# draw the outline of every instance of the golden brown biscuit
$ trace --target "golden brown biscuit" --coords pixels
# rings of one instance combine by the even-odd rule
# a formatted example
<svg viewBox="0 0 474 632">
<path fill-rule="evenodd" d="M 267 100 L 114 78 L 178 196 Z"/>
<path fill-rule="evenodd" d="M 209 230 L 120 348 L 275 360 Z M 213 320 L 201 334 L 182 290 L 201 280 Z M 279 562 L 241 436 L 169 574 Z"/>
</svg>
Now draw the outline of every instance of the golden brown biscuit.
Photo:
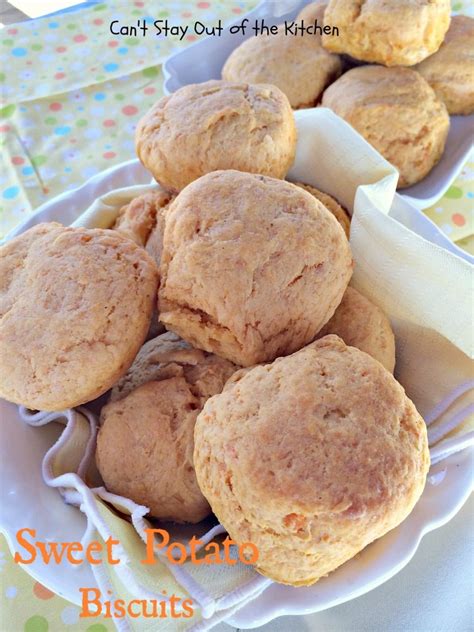
<svg viewBox="0 0 474 632">
<path fill-rule="evenodd" d="M 140 246 L 145 247 L 157 223 L 160 222 L 160 217 L 170 202 L 174 199 L 175 195 L 158 185 L 155 189 L 134 198 L 126 205 L 121 208 L 112 229 L 116 230 L 131 239 Z"/>
<path fill-rule="evenodd" d="M 213 80 L 204 83 L 188 85 L 159 100 L 139 122 L 136 132 L 136 148 L 138 156 L 144 165 L 164 187 L 178 191 L 204 174 L 221 169 L 233 169 L 283 178 L 293 163 L 296 147 L 296 130 L 293 113 L 287 98 L 276 86 L 262 84 L 231 83 Z"/>
<path fill-rule="evenodd" d="M 474 112 L 474 18 L 459 15 L 452 17 L 451 24 L 444 41 L 439 50 L 419 64 L 415 68 L 429 83 L 437 95 L 446 105 L 449 113 L 467 115 Z"/>
<path fill-rule="evenodd" d="M 0 249 L 0 396 L 15 403 L 37 410 L 60 410 L 82 404 L 97 397 L 109 389 L 129 367 L 144 340 L 149 324 L 158 284 L 158 270 L 148 254 L 130 240 L 111 230 L 78 228 L 67 228 L 55 222 L 37 225 L 9 242 Z"/>
<path fill-rule="evenodd" d="M 242 366 L 247 366 L 293 352 L 309 342 L 333 314 L 342 297 L 352 273 L 352 258 L 348 242 L 341 227 L 331 213 L 309 193 L 285 181 L 231 170 L 210 173 L 190 185 L 178 195 L 167 212 L 161 268 L 162 278 L 159 294 L 160 319 L 168 329 L 176 332 L 195 346 L 217 354 Z"/>
<path fill-rule="evenodd" d="M 322 105 L 331 109 L 349 123 L 376 149 L 397 168 L 400 174 L 398 188 L 408 187 L 423 179 L 438 161 L 443 152 L 449 128 L 449 115 L 443 102 L 438 99 L 429 84 L 414 70 L 406 68 L 386 68 L 382 66 L 362 66 L 349 71 L 328 88 L 323 95 Z"/>
<path fill-rule="evenodd" d="M 350 224 L 351 218 L 347 212 L 334 198 L 312 186 L 296 182 L 295 185 L 302 188 L 310 193 L 324 205 L 335 217 L 343 228 L 347 238 L 350 236 Z"/>
<path fill-rule="evenodd" d="M 413 66 L 438 50 L 442 43 L 450 22 L 451 5 L 450 0 L 330 0 L 324 14 L 324 22 L 338 28 L 338 34 L 323 34 L 322 41 L 325 48 L 334 53 L 345 53 L 357 59 L 389 66 Z"/>
<path fill-rule="evenodd" d="M 193 463 L 194 427 L 197 415 L 208 398 L 221 391 L 227 379 L 237 367 L 227 361 L 193 348 L 173 334 L 167 333 L 145 344 L 127 373 L 113 389 L 110 402 L 101 410 L 101 428 L 98 436 L 96 458 L 99 470 L 109 491 L 129 498 L 149 508 L 152 516 L 164 520 L 197 523 L 210 513 L 210 509 L 197 484 Z"/>
<path fill-rule="evenodd" d="M 328 52 L 321 45 L 320 37 L 309 34 L 302 36 L 291 36 L 285 33 L 284 27 L 280 27 L 277 35 L 264 35 L 249 38 L 234 50 L 225 63 L 222 72 L 222 78 L 228 81 L 239 81 L 253 83 L 266 83 L 275 85 L 285 93 L 293 109 L 313 107 L 319 100 L 323 90 L 341 74 L 341 63 L 339 57 Z"/>
<path fill-rule="evenodd" d="M 252 542 L 260 552 L 255 569 L 276 581 L 297 586 L 311 584 L 328 574 L 403 521 L 411 511 L 423 491 L 429 464 L 426 425 L 401 386 L 383 366 L 365 353 L 346 345 L 336 336 L 326 336 L 296 353 L 267 365 L 254 367 L 230 383 L 223 392 L 207 401 L 196 422 L 194 460 L 198 482 L 218 519 L 236 543 Z"/>
<path fill-rule="evenodd" d="M 332 333 L 338 336 L 347 344 L 367 353 L 377 360 L 389 371 L 393 373 L 395 365 L 395 338 L 389 320 L 382 310 L 353 288 L 348 287 L 339 306 L 333 316 L 318 334 L 318 339 Z"/>
</svg>

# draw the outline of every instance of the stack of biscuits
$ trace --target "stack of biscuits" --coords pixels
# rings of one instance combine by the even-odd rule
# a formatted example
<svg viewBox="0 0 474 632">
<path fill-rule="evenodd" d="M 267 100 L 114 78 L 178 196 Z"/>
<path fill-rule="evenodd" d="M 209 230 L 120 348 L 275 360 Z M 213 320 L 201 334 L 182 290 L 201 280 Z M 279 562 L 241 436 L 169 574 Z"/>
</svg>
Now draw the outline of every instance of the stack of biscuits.
<svg viewBox="0 0 474 632">
<path fill-rule="evenodd" d="M 350 216 L 337 200 L 305 183 L 290 183 L 284 179 L 295 157 L 296 129 L 290 101 L 278 87 L 268 84 L 218 80 L 187 86 L 159 100 L 141 120 L 136 130 L 136 150 L 158 185 L 122 208 L 110 229 L 71 228 L 54 223 L 39 224 L 0 248 L 0 396 L 29 408 L 53 411 L 78 406 L 109 392 L 102 414 L 95 459 L 107 489 L 148 507 L 151 518 L 161 521 L 197 523 L 213 513 L 237 543 L 252 541 L 260 549 L 256 570 L 278 581 L 297 586 L 316 582 L 403 521 L 422 494 L 429 465 L 426 426 L 394 375 L 395 341 L 389 320 L 382 310 L 350 286 L 353 264 L 349 240 Z"/>
<path fill-rule="evenodd" d="M 296 109 L 320 105 L 330 108 L 349 123 L 400 172 L 398 188 L 406 188 L 422 180 L 432 169 L 443 154 L 450 124 L 449 115 L 467 115 L 474 112 L 474 20 L 466 16 L 451 16 L 451 0 L 331 0 L 327 3 L 317 2 L 307 5 L 297 17 L 297 22 L 314 27 L 315 35 L 306 32 L 300 36 L 287 36 L 283 24 L 276 35 L 251 36 L 232 52 L 222 70 L 222 78 L 231 81 L 261 82 L 275 84 L 288 96 L 291 106 Z"/>
</svg>

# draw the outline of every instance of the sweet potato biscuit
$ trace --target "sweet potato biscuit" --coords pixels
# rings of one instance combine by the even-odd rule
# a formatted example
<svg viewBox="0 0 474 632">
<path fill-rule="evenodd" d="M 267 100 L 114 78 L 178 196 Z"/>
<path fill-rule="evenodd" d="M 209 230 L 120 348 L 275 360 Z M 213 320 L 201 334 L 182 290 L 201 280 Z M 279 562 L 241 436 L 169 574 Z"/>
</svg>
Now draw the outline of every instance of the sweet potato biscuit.
<svg viewBox="0 0 474 632">
<path fill-rule="evenodd" d="M 275 85 L 236 83 L 213 80 L 204 83 L 188 85 L 159 100 L 139 122 L 136 132 L 136 151 L 142 163 L 164 187 L 178 191 L 194 180 L 209 172 L 221 169 L 233 169 L 283 178 L 293 163 L 296 147 L 296 130 L 293 113 L 287 98 Z"/>
<path fill-rule="evenodd" d="M 102 409 L 96 456 L 98 467 L 108 489 L 149 507 L 151 515 L 157 518 L 179 522 L 198 522 L 207 516 L 210 509 L 197 484 L 193 463 L 194 429 L 196 417 L 209 397 L 222 391 L 225 382 L 237 368 L 232 363 L 192 347 L 170 332 L 146 342 L 129 370 L 113 389 L 109 403 Z"/>
<path fill-rule="evenodd" d="M 231 170 L 211 173 L 191 184 L 177 196 L 167 212 L 161 268 L 162 279 L 159 294 L 160 322 L 192 344 L 245 367 L 291 353 L 311 341 L 333 314 L 342 297 L 352 273 L 352 259 L 348 242 L 340 225 L 331 213 L 309 193 L 286 181 Z"/>
<path fill-rule="evenodd" d="M 411 66 L 420 62 L 437 51 L 442 43 L 450 23 L 451 5 L 450 0 L 330 0 L 324 14 L 325 23 L 338 27 L 339 35 L 323 34 L 322 39 L 323 45 L 332 53 L 345 53 L 359 60 L 391 66 Z"/>
<path fill-rule="evenodd" d="M 207 401 L 196 422 L 194 461 L 198 483 L 220 522 L 236 543 L 252 542 L 259 550 L 256 570 L 276 581 L 297 586 L 314 583 L 354 556 L 369 544 L 400 524 L 409 514 L 423 491 L 429 464 L 426 425 L 401 386 L 383 366 L 365 353 L 346 345 L 336 336 L 326 336 L 289 357 L 280 358 L 271 364 L 252 368 L 230 381 L 223 392 Z"/>
<path fill-rule="evenodd" d="M 443 153 L 449 128 L 449 117 L 446 107 L 419 73 L 409 68 L 389 68 L 368 65 L 352 69 L 346 73 L 327 89 L 323 96 L 322 105 L 331 109 L 349 123 L 376 149 L 397 168 L 400 174 L 398 188 L 409 187 L 424 178 L 438 161 Z"/>
<path fill-rule="evenodd" d="M 323 192 L 312 186 L 297 182 L 296 186 L 300 187 L 310 193 L 326 207 L 335 217 L 343 228 L 347 238 L 350 236 L 350 224 L 351 218 L 347 212 L 333 197 L 328 194 Z"/>
<path fill-rule="evenodd" d="M 474 18 L 459 15 L 452 17 L 451 24 L 444 41 L 439 50 L 419 64 L 415 68 L 429 83 L 437 95 L 446 105 L 449 113 L 454 115 L 458 114 L 467 115 L 474 112 Z"/>
<path fill-rule="evenodd" d="M 76 228 L 68 228 L 56 223 L 38 224 L 0 248 L 0 396 L 10 401 L 34 409 L 55 411 L 82 404 L 97 397 L 109 389 L 127 370 L 144 340 L 150 321 L 158 284 L 158 270 L 148 254 L 130 240 L 111 230 Z"/>
<path fill-rule="evenodd" d="M 317 104 L 324 89 L 341 74 L 341 62 L 338 56 L 330 53 L 323 48 L 319 37 L 308 34 L 301 36 L 288 36 L 281 26 L 277 35 L 263 35 L 249 38 L 234 50 L 227 60 L 222 71 L 222 78 L 228 81 L 242 81 L 252 83 L 266 83 L 276 85 L 285 93 L 293 109 L 312 107 Z"/>
</svg>

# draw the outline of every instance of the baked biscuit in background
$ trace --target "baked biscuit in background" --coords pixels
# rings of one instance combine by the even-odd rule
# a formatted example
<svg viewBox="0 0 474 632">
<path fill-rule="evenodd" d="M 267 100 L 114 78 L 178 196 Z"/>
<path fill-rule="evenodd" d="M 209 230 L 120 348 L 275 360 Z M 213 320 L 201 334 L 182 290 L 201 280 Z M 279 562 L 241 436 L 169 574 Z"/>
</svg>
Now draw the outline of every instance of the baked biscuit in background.
<svg viewBox="0 0 474 632">
<path fill-rule="evenodd" d="M 139 122 L 136 131 L 136 146 L 137 154 L 143 164 L 161 185 L 168 189 L 178 191 L 204 174 L 221 169 L 232 169 L 284 178 L 293 163 L 296 149 L 296 130 L 293 112 L 286 96 L 275 85 L 236 83 L 213 80 L 204 83 L 188 85 L 159 100 Z"/>
<path fill-rule="evenodd" d="M 429 83 L 437 95 L 446 105 L 449 113 L 454 115 L 458 114 L 467 115 L 474 112 L 474 18 L 459 15 L 452 17 L 451 24 L 444 41 L 439 50 L 419 64 L 415 68 Z"/>
<path fill-rule="evenodd" d="M 225 390 L 207 401 L 196 422 L 194 461 L 198 483 L 220 522 L 236 543 L 252 542 L 260 551 L 255 570 L 279 582 L 296 586 L 313 584 L 361 551 L 369 544 L 400 524 L 410 513 L 423 491 L 429 466 L 429 453 L 425 423 L 400 385 L 381 364 L 362 351 L 345 345 L 337 336 L 326 336 L 292 355 L 241 373 L 227 384 Z"/>
<path fill-rule="evenodd" d="M 324 16 L 327 5 L 327 2 L 312 2 L 307 5 L 301 10 L 296 19 L 297 21 L 303 20 L 307 23 L 312 24 L 316 19 L 319 26 L 323 26 L 324 20 Z"/>
<path fill-rule="evenodd" d="M 351 218 L 345 209 L 330 195 L 321 191 L 314 187 L 302 183 L 296 182 L 294 184 L 310 193 L 324 205 L 335 217 L 343 228 L 347 238 L 350 236 L 350 224 Z"/>
<path fill-rule="evenodd" d="M 291 353 L 311 341 L 333 314 L 341 300 L 352 274 L 352 259 L 349 244 L 341 227 L 332 214 L 309 193 L 290 183 L 268 177 L 228 170 L 208 174 L 184 188 L 167 211 L 161 265 L 161 283 L 159 293 L 160 320 L 169 330 L 174 331 L 193 345 L 228 359 L 241 366 L 247 366 Z"/>
<path fill-rule="evenodd" d="M 312 107 L 317 104 L 324 89 L 341 74 L 341 62 L 338 56 L 330 53 L 323 48 L 319 37 L 309 34 L 302 36 L 288 36 L 281 26 L 277 35 L 264 35 L 249 38 L 234 50 L 226 61 L 222 70 L 222 79 L 229 81 L 243 81 L 251 83 L 265 83 L 275 85 L 285 93 L 293 109 Z"/>
<path fill-rule="evenodd" d="M 443 152 L 450 125 L 449 117 L 446 107 L 419 73 L 409 68 L 386 68 L 382 66 L 367 65 L 352 69 L 342 76 L 323 93 L 322 105 L 331 109 L 349 123 L 386 159 L 396 167 L 400 174 L 398 188 L 403 188 L 413 185 L 425 177 L 439 160 Z"/>
<path fill-rule="evenodd" d="M 437 51 L 441 45 L 450 24 L 451 0 L 329 0 L 324 15 L 325 22 L 339 29 L 339 35 L 323 34 L 322 38 L 323 46 L 333 53 L 345 53 L 357 59 L 387 66 L 413 66 Z"/>
<path fill-rule="evenodd" d="M 389 320 L 382 310 L 353 288 L 348 287 L 339 306 L 333 316 L 318 334 L 318 339 L 330 334 L 338 335 L 347 345 L 355 347 L 367 353 L 377 360 L 389 371 L 393 373 L 395 365 L 395 338 Z"/>
<path fill-rule="evenodd" d="M 129 498 L 149 508 L 151 516 L 164 520 L 197 523 L 210 513 L 210 509 L 197 484 L 193 463 L 194 427 L 197 415 L 208 398 L 222 391 L 225 382 L 237 368 L 230 362 L 193 348 L 171 332 L 146 342 L 126 375 L 117 383 L 112 391 L 110 401 L 101 411 L 101 428 L 98 435 L 96 458 L 98 468 L 109 491 Z"/>
<path fill-rule="evenodd" d="M 0 247 L 0 396 L 31 409 L 50 411 L 62 410 L 88 402 L 106 392 L 128 369 L 145 338 L 156 299 L 158 272 L 156 266 L 144 249 L 112 230 L 65 227 L 54 222 L 37 225 Z"/>
</svg>

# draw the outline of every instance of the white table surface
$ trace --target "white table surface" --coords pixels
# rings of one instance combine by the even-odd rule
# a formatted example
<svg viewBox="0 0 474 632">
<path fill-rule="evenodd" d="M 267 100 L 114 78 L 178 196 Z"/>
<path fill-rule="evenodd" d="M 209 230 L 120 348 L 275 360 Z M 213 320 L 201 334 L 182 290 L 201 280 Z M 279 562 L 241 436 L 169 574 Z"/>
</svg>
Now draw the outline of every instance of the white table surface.
<svg viewBox="0 0 474 632">
<path fill-rule="evenodd" d="M 357 599 L 313 615 L 282 617 L 257 629 L 262 632 L 473 632 L 474 625 L 474 494 L 450 523 L 424 537 L 413 559 L 399 574 L 378 588 Z M 230 632 L 235 629 L 223 623 L 212 630 L 216 632 Z"/>
</svg>

